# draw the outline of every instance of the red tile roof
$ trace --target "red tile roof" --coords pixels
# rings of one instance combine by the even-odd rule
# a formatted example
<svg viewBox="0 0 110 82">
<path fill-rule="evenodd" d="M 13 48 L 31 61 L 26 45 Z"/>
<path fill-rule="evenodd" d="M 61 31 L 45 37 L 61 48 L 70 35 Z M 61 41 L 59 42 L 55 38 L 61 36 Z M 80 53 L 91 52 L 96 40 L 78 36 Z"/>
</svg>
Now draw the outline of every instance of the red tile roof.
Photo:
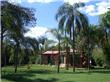
<svg viewBox="0 0 110 82">
<path fill-rule="evenodd" d="M 54 55 L 58 55 L 59 53 L 59 51 L 47 51 L 42 54 L 44 55 L 49 55 L 53 54 Z M 67 51 L 60 51 L 61 53 L 65 53 Z M 73 51 L 73 49 L 70 49 L 71 54 Z M 80 52 L 77 50 L 75 50 L 75 52 Z"/>
<path fill-rule="evenodd" d="M 47 54 L 59 54 L 59 52 L 57 51 L 45 51 L 47 52 L 42 53 L 46 55 Z"/>
</svg>

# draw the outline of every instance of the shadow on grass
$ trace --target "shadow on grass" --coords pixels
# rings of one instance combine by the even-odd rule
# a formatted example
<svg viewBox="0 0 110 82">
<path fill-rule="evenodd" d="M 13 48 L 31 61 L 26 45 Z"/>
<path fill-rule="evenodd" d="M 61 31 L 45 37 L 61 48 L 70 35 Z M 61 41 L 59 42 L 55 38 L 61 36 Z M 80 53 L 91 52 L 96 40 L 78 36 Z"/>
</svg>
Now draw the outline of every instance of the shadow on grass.
<svg viewBox="0 0 110 82">
<path fill-rule="evenodd" d="M 67 72 L 61 72 L 59 73 L 68 74 L 86 74 L 99 73 L 106 74 L 110 74 L 110 69 L 108 70 L 93 70 L 87 71 L 89 70 L 82 71 L 71 72 L 73 71 L 69 72 L 71 71 Z"/>
<path fill-rule="evenodd" d="M 31 70 L 27 71 L 27 73 L 36 74 L 51 74 L 56 73 L 56 71 L 48 70 Z"/>
<path fill-rule="evenodd" d="M 21 76 L 10 76 L 8 75 L 2 78 L 10 81 L 19 82 L 55 82 L 59 79 L 54 78 L 48 79 L 43 79 L 39 78 L 31 79 Z"/>
<path fill-rule="evenodd" d="M 54 74 L 58 72 L 54 70 L 45 70 L 41 69 L 43 70 L 38 69 L 40 70 L 30 70 L 22 72 L 14 73 L 9 73 L 2 75 L 2 77 L 0 78 L 4 79 L 16 82 L 55 82 L 59 80 L 56 78 L 50 78 L 46 79 L 38 78 L 33 78 L 36 74 Z M 103 70 L 105 69 L 101 70 L 92 69 L 92 70 L 89 71 L 91 72 L 87 72 L 87 70 L 82 70 L 84 71 L 79 70 L 81 71 L 76 70 L 76 72 L 68 71 L 64 72 L 66 71 L 61 71 L 60 74 L 88 74 L 89 75 L 90 74 L 97 73 L 110 74 L 110 70 Z M 64 81 L 67 82 L 75 82 L 73 81 Z M 29 79 L 32 77 L 33 79 Z"/>
<path fill-rule="evenodd" d="M 55 82 L 59 79 L 53 78 L 46 79 L 38 78 L 33 78 L 36 74 L 52 74 L 50 73 L 54 74 L 55 72 L 56 71 L 44 70 L 27 70 L 29 71 L 15 73 L 7 73 L 2 75 L 1 78 L 4 79 L 11 81 L 18 82 Z M 29 79 L 32 77 L 33 79 Z"/>
<path fill-rule="evenodd" d="M 12 73 L 8 73 L 3 75 L 2 73 L 1 77 L 2 79 L 13 80 L 13 81 L 16 80 L 20 80 L 24 77 L 33 77 L 34 75 L 33 74 L 21 73 L 16 73 L 18 74 Z"/>
<path fill-rule="evenodd" d="M 63 81 L 66 82 L 76 82 L 74 81 Z"/>
<path fill-rule="evenodd" d="M 91 70 L 90 73 L 101 73 L 106 74 L 110 74 L 110 70 Z"/>
<path fill-rule="evenodd" d="M 12 74 L 14 73 L 10 74 L 2 75 L 2 77 L 0 78 L 5 79 L 10 81 L 19 82 L 55 82 L 59 79 L 53 78 L 48 79 L 36 78 L 31 79 L 29 78 L 34 76 L 34 74 L 29 73 L 27 73 L 23 74 L 25 73 L 17 74 Z"/>
<path fill-rule="evenodd" d="M 74 72 L 70 71 L 72 72 L 59 72 L 62 74 L 92 74 L 89 72 Z"/>
</svg>

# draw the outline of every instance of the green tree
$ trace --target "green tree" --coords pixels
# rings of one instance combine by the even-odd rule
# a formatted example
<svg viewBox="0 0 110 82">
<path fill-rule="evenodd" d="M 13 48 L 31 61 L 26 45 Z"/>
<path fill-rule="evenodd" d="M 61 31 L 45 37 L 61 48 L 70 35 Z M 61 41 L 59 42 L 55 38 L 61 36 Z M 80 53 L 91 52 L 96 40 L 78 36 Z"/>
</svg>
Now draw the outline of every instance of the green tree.
<svg viewBox="0 0 110 82">
<path fill-rule="evenodd" d="M 28 26 L 34 25 L 35 21 L 34 14 L 32 9 L 27 9 L 29 8 L 22 7 L 18 5 L 12 4 L 6 1 L 1 1 L 1 11 L 2 9 L 1 16 L 2 14 L 1 19 L 1 27 L 2 25 L 1 34 L 1 41 L 3 44 L 3 39 L 7 36 L 8 37 L 9 37 L 11 41 L 12 39 L 14 43 L 15 41 L 16 46 L 15 47 L 15 57 L 14 55 L 15 59 L 15 72 L 17 72 L 18 56 L 18 55 L 20 44 L 21 43 L 23 38 L 24 38 L 24 35 L 23 34 L 28 30 L 24 27 L 26 26 L 30 25 Z M 5 37 L 4 36 L 5 33 Z"/>
<path fill-rule="evenodd" d="M 30 67 L 30 65 L 34 62 L 35 63 L 37 55 L 39 52 L 39 44 L 38 40 L 34 39 L 36 38 L 25 37 L 23 43 L 24 48 L 25 52 L 24 50 L 25 53 L 23 54 L 26 54 L 29 59 L 28 66 L 29 69 Z M 34 60 L 33 58 L 34 56 Z"/>
<path fill-rule="evenodd" d="M 72 43 L 70 44 L 72 44 L 73 52 L 73 70 L 75 73 L 75 60 L 74 62 L 75 58 L 74 55 L 75 55 L 74 51 L 75 47 L 75 28 L 78 28 L 80 31 L 80 28 L 88 27 L 88 21 L 86 16 L 79 11 L 78 10 L 79 7 L 83 7 L 85 5 L 82 3 L 76 3 L 72 5 L 71 5 L 68 3 L 64 3 L 58 10 L 58 11 L 56 15 L 56 19 L 58 20 L 59 24 L 59 28 L 64 29 L 65 27 L 70 36 L 70 39 Z"/>
<path fill-rule="evenodd" d="M 100 22 L 100 29 L 102 32 L 102 36 L 103 37 L 99 38 L 101 46 L 103 50 L 104 54 L 106 58 L 106 64 L 109 68 L 110 66 L 110 60 L 109 62 L 110 58 L 110 54 L 109 56 L 110 52 L 110 19 L 109 21 L 110 15 L 110 10 L 104 14 L 100 16 L 101 21 Z"/>
<path fill-rule="evenodd" d="M 61 33 L 59 29 L 51 29 L 50 31 L 55 37 L 58 41 L 58 49 L 59 53 L 58 58 L 58 66 L 57 71 L 59 74 L 60 66 L 60 52 L 61 48 L 60 43 L 61 37 Z"/>
<path fill-rule="evenodd" d="M 75 45 L 79 45 L 76 47 L 79 47 L 77 48 L 83 52 L 85 52 L 85 54 L 88 58 L 88 71 L 90 68 L 90 62 L 92 57 L 92 53 L 95 46 L 98 46 L 97 41 L 98 43 L 97 37 L 98 39 L 97 31 L 98 33 L 97 28 L 97 26 L 93 25 L 90 25 L 86 28 L 88 29 L 81 30 L 81 31 L 78 36 L 77 39 L 77 44 Z"/>
<path fill-rule="evenodd" d="M 40 63 L 41 65 L 42 63 L 42 53 L 45 51 L 46 51 L 45 44 L 45 43 L 47 40 L 48 39 L 44 36 L 40 36 L 42 37 L 38 38 L 39 46 L 39 54 L 41 54 L 39 57 Z"/>
</svg>

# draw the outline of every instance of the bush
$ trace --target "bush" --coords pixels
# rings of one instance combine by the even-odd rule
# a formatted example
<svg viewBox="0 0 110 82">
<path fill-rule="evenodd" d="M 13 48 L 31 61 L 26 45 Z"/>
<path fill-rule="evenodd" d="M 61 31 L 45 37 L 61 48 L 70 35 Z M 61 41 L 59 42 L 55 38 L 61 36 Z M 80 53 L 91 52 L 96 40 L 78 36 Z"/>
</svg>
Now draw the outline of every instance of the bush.
<svg viewBox="0 0 110 82">
<path fill-rule="evenodd" d="M 104 63 L 105 57 L 101 48 L 96 48 L 94 49 L 93 50 L 92 56 L 95 61 L 96 65 L 99 66 L 103 66 L 105 62 Z"/>
</svg>

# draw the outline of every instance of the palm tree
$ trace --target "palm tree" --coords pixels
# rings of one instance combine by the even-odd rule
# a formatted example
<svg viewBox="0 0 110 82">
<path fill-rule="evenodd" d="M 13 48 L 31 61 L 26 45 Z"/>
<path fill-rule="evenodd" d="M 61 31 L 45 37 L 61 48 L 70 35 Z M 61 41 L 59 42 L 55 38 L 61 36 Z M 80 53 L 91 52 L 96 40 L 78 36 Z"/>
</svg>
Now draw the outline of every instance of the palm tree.
<svg viewBox="0 0 110 82">
<path fill-rule="evenodd" d="M 31 9 L 26 8 L 22 7 L 21 7 L 17 5 L 12 4 L 6 1 L 1 1 L 1 5 L 2 3 L 1 8 L 2 12 L 1 13 L 1 27 L 2 25 L 1 32 L 1 38 L 3 42 L 3 38 L 8 35 L 12 34 L 16 34 L 19 35 L 27 31 L 29 29 L 27 29 L 23 26 L 32 25 L 33 25 L 35 21 L 34 14 L 33 15 L 33 10 Z"/>
<path fill-rule="evenodd" d="M 110 34 L 110 19 L 109 21 L 110 17 L 110 9 L 109 11 L 102 15 L 100 17 L 101 20 L 100 23 L 101 28 L 103 28 L 105 32 L 106 38 L 107 40 L 109 38 Z"/>
<path fill-rule="evenodd" d="M 44 36 L 41 36 L 38 40 L 40 45 L 41 51 L 45 51 L 46 50 L 45 46 L 46 48 L 45 44 L 48 39 Z"/>
<path fill-rule="evenodd" d="M 100 26 L 97 30 L 97 43 L 100 48 L 102 48 L 104 55 L 104 59 L 105 57 L 104 61 L 105 67 L 110 67 L 110 54 L 109 56 L 110 52 L 110 36 L 106 36 L 106 34 L 105 30 L 101 27 Z"/>
<path fill-rule="evenodd" d="M 25 37 L 23 41 L 23 44 L 22 44 L 24 47 L 25 53 L 23 53 L 27 55 L 27 57 L 29 57 L 28 69 L 29 67 L 30 69 L 30 64 L 32 63 L 31 56 L 35 56 L 36 57 L 39 52 L 39 43 L 35 38 Z"/>
<path fill-rule="evenodd" d="M 44 36 L 40 36 L 42 37 L 38 38 L 39 46 L 39 53 L 42 54 L 46 49 L 45 43 L 47 40 L 48 39 Z M 40 64 L 42 64 L 42 55 L 40 55 Z"/>
<path fill-rule="evenodd" d="M 80 30 L 81 27 L 85 28 L 83 27 L 88 27 L 88 21 L 86 16 L 79 11 L 78 10 L 79 7 L 83 7 L 85 5 L 82 3 L 76 3 L 72 5 L 71 5 L 68 3 L 64 3 L 59 9 L 57 14 L 56 15 L 56 19 L 58 20 L 59 24 L 59 28 L 64 29 L 65 27 L 70 36 L 71 41 L 72 41 L 73 55 L 73 71 L 75 71 L 75 63 L 74 59 L 75 60 L 74 56 L 75 54 L 74 55 L 75 43 L 75 28 L 78 28 Z"/>
<path fill-rule="evenodd" d="M 57 73 L 59 73 L 60 67 L 60 49 L 61 51 L 60 43 L 61 37 L 61 33 L 59 29 L 52 29 L 48 32 L 51 32 L 55 37 L 58 41 L 58 49 L 59 53 L 58 58 L 58 64 Z"/>
<path fill-rule="evenodd" d="M 15 73 L 17 70 L 18 59 L 17 61 L 18 58 L 18 54 L 20 45 L 20 41 L 21 43 L 24 36 L 23 34 L 28 30 L 24 27 L 30 25 L 34 25 L 35 21 L 34 14 L 33 15 L 33 10 L 31 9 L 26 8 L 16 5 L 10 3 L 6 1 L 1 1 L 1 6 L 2 4 L 1 9 L 2 11 L 1 16 L 2 14 L 1 21 L 1 27 L 2 25 L 1 34 L 1 40 L 2 40 L 1 42 L 3 43 L 4 34 L 16 43 L 15 50 L 16 48 L 15 53 Z"/>
<path fill-rule="evenodd" d="M 110 17 L 110 8 L 109 11 L 105 13 L 100 16 L 101 20 L 100 22 L 101 24 L 102 25 L 107 28 L 110 28 L 110 19 L 109 21 Z"/>
<path fill-rule="evenodd" d="M 100 26 L 100 30 L 102 30 L 103 35 L 101 39 L 100 37 L 101 45 L 101 46 L 105 55 L 107 62 L 106 60 L 106 64 L 110 67 L 110 60 L 109 62 L 110 58 L 110 55 L 109 57 L 110 51 L 110 19 L 109 21 L 110 17 L 110 10 L 104 14 L 99 17 L 101 17 L 100 20 L 101 18 L 100 24 L 99 28 Z"/>
<path fill-rule="evenodd" d="M 86 53 L 86 54 L 88 58 L 88 63 L 87 61 L 88 65 L 88 70 L 90 70 L 90 63 L 92 55 L 93 48 L 97 45 L 97 36 L 98 38 L 97 33 L 97 26 L 93 25 L 89 25 L 87 29 L 85 30 L 81 30 L 81 31 L 77 38 L 80 40 L 77 41 L 78 49 L 80 50 Z"/>
<path fill-rule="evenodd" d="M 62 50 L 65 50 L 66 52 L 65 56 L 66 62 L 65 66 L 67 71 L 69 68 L 69 60 L 70 52 L 69 53 L 70 49 L 69 45 L 70 47 L 69 42 L 69 38 L 65 35 L 66 36 L 62 36 L 61 40 L 61 44 Z"/>
</svg>

